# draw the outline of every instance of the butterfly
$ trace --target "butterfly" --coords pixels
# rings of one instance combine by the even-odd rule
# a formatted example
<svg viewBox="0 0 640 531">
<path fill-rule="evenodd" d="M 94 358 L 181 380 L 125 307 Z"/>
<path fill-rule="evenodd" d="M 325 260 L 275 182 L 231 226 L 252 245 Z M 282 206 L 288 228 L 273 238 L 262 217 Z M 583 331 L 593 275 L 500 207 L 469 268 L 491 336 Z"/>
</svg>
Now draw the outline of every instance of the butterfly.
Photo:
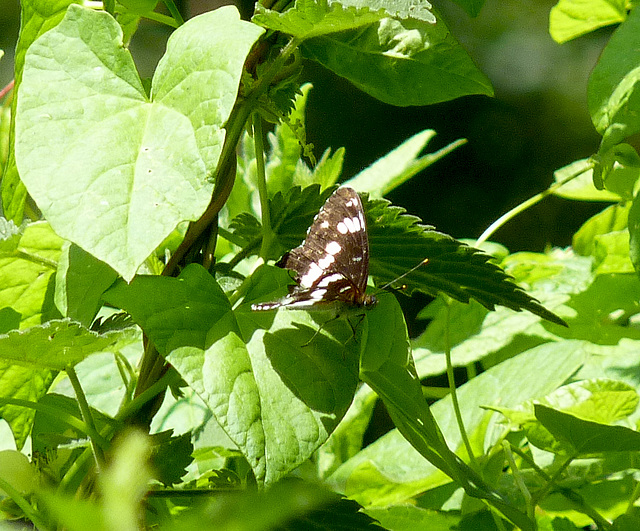
<svg viewBox="0 0 640 531">
<path fill-rule="evenodd" d="M 293 271 L 296 284 L 290 288 L 291 292 L 279 301 L 252 304 L 253 311 L 271 310 L 279 308 L 294 309 L 321 309 L 335 307 L 367 308 L 377 304 L 376 298 L 366 294 L 369 266 L 369 244 L 365 216 L 361 200 L 356 191 L 349 187 L 339 187 L 327 200 L 314 219 L 302 244 L 283 256 L 276 265 Z"/>
</svg>

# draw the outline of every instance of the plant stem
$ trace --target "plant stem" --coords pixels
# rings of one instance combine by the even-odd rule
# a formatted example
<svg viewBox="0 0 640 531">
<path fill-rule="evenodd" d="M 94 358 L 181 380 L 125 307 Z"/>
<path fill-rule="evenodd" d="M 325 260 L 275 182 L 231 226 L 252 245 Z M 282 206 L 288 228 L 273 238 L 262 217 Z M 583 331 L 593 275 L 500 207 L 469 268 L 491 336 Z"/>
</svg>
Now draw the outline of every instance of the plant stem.
<svg viewBox="0 0 640 531">
<path fill-rule="evenodd" d="M 527 513 L 532 520 L 535 521 L 535 506 L 532 502 L 532 497 L 530 492 L 525 483 L 514 459 L 510 443 L 503 439 L 502 444 L 503 448 L 511 469 L 517 486 L 524 498 L 527 508 Z"/>
<path fill-rule="evenodd" d="M 448 382 L 453 406 L 456 419 L 462 439 L 468 454 L 470 461 L 476 470 L 480 470 L 466 432 L 457 396 L 454 372 L 451 356 L 450 331 L 450 305 L 446 300 L 446 325 L 444 331 L 444 347 L 446 359 L 446 369 Z"/>
<path fill-rule="evenodd" d="M 522 212 L 541 201 L 541 200 L 554 193 L 559 188 L 568 182 L 574 179 L 586 171 L 582 168 L 563 180 L 555 183 L 545 190 L 537 194 L 518 205 L 501 216 L 486 229 L 476 241 L 476 246 L 480 245 L 495 233 L 495 231 L 507 222 Z"/>
<path fill-rule="evenodd" d="M 256 164 L 257 182 L 260 200 L 261 210 L 262 232 L 262 241 L 260 255 L 266 261 L 273 238 L 273 231 L 271 226 L 269 200 L 266 179 L 266 175 L 264 157 L 264 149 L 262 120 L 258 113 L 254 113 L 252 118 L 256 159 Z"/>
<path fill-rule="evenodd" d="M 97 470 L 100 471 L 101 467 L 105 460 L 103 450 L 97 443 L 97 437 L 98 433 L 96 429 L 89 405 L 74 368 L 68 366 L 65 371 L 70 381 L 75 393 L 83 420 L 87 426 L 96 464 Z"/>
<path fill-rule="evenodd" d="M 46 523 L 40 516 L 37 510 L 26 500 L 22 494 L 15 489 L 7 481 L 0 477 L 0 487 L 13 501 L 23 512 L 25 516 L 29 519 L 36 529 L 43 531 L 50 529 Z"/>
</svg>

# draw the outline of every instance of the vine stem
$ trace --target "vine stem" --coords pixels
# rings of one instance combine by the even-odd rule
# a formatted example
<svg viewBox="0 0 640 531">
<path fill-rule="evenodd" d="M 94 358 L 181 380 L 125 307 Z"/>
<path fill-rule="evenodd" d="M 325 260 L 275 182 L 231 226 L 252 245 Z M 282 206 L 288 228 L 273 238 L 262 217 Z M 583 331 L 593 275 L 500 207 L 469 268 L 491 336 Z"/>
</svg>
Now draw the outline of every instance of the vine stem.
<svg viewBox="0 0 640 531">
<path fill-rule="evenodd" d="M 562 186 L 585 172 L 585 168 L 581 168 L 564 179 L 550 186 L 545 190 L 533 196 L 510 210 L 501 216 L 486 229 L 476 241 L 476 245 L 478 246 L 485 242 L 490 237 L 502 226 L 507 222 L 522 212 L 536 204 L 553 193 Z M 590 166 L 592 169 L 595 163 L 591 162 Z"/>
<path fill-rule="evenodd" d="M 191 223 L 181 243 L 169 260 L 162 272 L 162 276 L 175 276 L 179 266 L 203 233 L 214 221 L 230 195 L 235 181 L 237 160 L 236 155 L 236 147 L 244 131 L 248 119 L 259 104 L 259 99 L 265 92 L 300 44 L 299 39 L 293 38 L 284 47 L 264 74 L 244 99 L 239 99 L 232 110 L 225 126 L 226 133 L 221 155 L 215 171 L 215 183 L 210 204 L 200 218 L 195 222 Z M 136 397 L 143 393 L 165 374 L 167 366 L 165 360 L 157 351 L 151 342 L 145 338 L 145 350 L 140 367 L 140 373 L 135 392 Z"/>
<path fill-rule="evenodd" d="M 264 148 L 262 119 L 258 113 L 254 113 L 252 117 L 254 142 L 256 157 L 256 166 L 257 180 L 261 209 L 262 231 L 262 239 L 260 255 L 263 259 L 266 259 L 273 239 L 273 231 L 271 225 L 268 193 L 266 179 L 266 175 L 264 155 Z"/>
<path fill-rule="evenodd" d="M 479 467 L 466 432 L 460 408 L 456 390 L 455 380 L 451 354 L 450 329 L 450 305 L 446 300 L 446 325 L 444 331 L 444 346 L 446 361 L 446 368 L 448 383 L 455 415 L 459 430 L 470 460 L 476 470 L 479 470 Z"/>
<path fill-rule="evenodd" d="M 68 366 L 65 371 L 70 381 L 76 396 L 82 417 L 88 429 L 89 437 L 95 458 L 97 470 L 100 471 L 101 467 L 105 460 L 103 450 L 97 443 L 96 436 L 97 432 L 91 411 L 85 395 L 77 375 L 74 368 Z"/>
</svg>

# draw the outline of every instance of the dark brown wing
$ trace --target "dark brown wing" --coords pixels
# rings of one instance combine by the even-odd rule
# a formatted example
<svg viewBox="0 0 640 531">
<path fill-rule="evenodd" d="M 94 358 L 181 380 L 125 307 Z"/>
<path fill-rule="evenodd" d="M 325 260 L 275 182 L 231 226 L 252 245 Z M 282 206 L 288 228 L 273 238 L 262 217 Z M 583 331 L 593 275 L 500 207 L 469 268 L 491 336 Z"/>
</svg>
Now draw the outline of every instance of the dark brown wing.
<svg viewBox="0 0 640 531">
<path fill-rule="evenodd" d="M 304 242 L 298 247 L 292 250 L 280 265 L 295 272 L 299 286 L 289 297 L 296 295 L 299 299 L 317 300 L 342 300 L 361 306 L 365 300 L 365 293 L 368 277 L 369 249 L 365 218 L 361 201 L 356 191 L 348 187 L 340 187 L 330 196 L 314 219 Z M 319 299 L 319 294 L 313 291 L 326 290 Z"/>
</svg>

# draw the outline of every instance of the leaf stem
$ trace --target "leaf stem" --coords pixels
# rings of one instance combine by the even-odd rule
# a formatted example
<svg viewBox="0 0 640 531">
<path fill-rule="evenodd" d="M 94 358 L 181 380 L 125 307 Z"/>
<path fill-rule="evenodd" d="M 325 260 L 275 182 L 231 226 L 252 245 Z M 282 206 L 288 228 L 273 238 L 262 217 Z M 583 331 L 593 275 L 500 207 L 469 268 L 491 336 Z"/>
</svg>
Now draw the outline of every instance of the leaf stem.
<svg viewBox="0 0 640 531">
<path fill-rule="evenodd" d="M 585 172 L 585 168 L 581 168 L 563 180 L 555 183 L 550 186 L 545 190 L 524 201 L 501 216 L 486 229 L 476 241 L 476 246 L 480 245 L 490 237 L 503 225 L 522 212 L 541 201 L 543 199 L 552 194 L 559 188 L 568 182 L 574 179 Z"/>
<path fill-rule="evenodd" d="M 0 487 L 13 501 L 23 512 L 24 514 L 38 530 L 46 531 L 50 528 L 44 520 L 40 516 L 37 510 L 25 499 L 23 495 L 4 479 L 0 476 Z"/>
<path fill-rule="evenodd" d="M 468 454 L 470 461 L 476 470 L 480 470 L 467 434 L 461 412 L 457 395 L 453 366 L 451 356 L 450 325 L 450 305 L 448 300 L 446 301 L 446 324 L 444 328 L 444 348 L 446 360 L 446 370 L 448 383 L 457 424 L 464 444 Z"/>
<path fill-rule="evenodd" d="M 265 260 L 267 259 L 270 247 L 274 236 L 271 224 L 268 192 L 266 180 L 266 176 L 264 156 L 264 149 L 262 119 L 258 113 L 254 113 L 252 117 L 253 127 L 253 135 L 255 147 L 257 183 L 258 187 L 261 209 L 262 233 L 262 242 L 260 252 L 260 256 Z"/>
<path fill-rule="evenodd" d="M 511 444 L 507 441 L 503 439 L 502 444 L 503 448 L 517 486 L 524 498 L 527 508 L 527 513 L 532 520 L 535 520 L 535 506 L 532 502 L 532 496 L 523 479 L 519 469 L 516 463 L 511 450 Z"/>
<path fill-rule="evenodd" d="M 90 408 L 74 367 L 67 367 L 65 371 L 70 381 L 75 393 L 83 420 L 87 426 L 89 437 L 93 451 L 97 469 L 99 472 L 105 460 L 103 450 L 97 442 L 98 435 Z"/>
<path fill-rule="evenodd" d="M 172 0 L 163 0 L 164 3 L 172 17 L 176 22 L 180 25 L 184 24 L 184 20 L 174 1 Z"/>
</svg>

